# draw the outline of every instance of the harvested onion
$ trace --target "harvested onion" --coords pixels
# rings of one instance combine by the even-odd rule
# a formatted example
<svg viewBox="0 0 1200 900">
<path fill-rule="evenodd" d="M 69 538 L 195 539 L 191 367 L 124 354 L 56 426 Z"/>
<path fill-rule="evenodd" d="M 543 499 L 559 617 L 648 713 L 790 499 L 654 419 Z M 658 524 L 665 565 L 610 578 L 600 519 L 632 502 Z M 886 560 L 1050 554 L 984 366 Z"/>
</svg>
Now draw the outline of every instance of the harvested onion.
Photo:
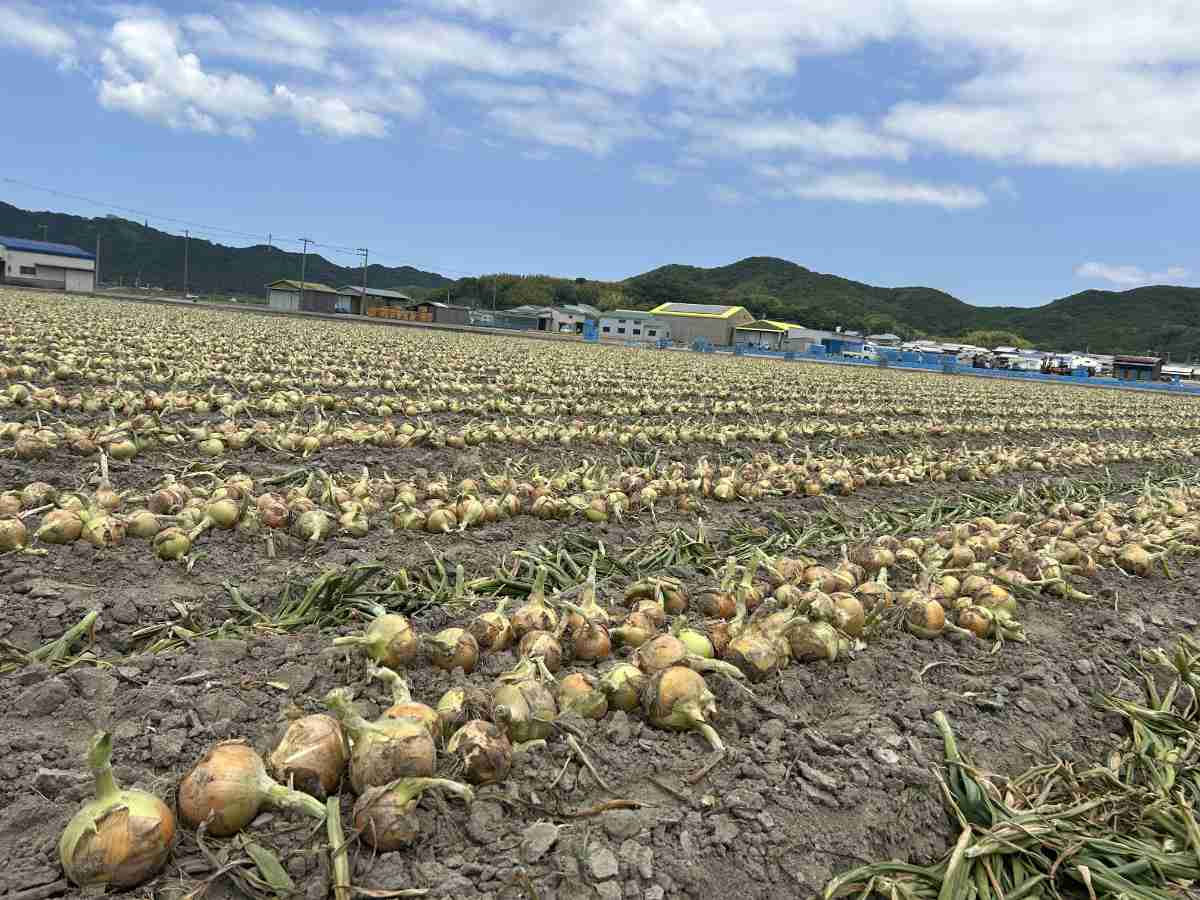
<svg viewBox="0 0 1200 900">
<path fill-rule="evenodd" d="M 447 745 L 446 752 L 456 758 L 463 770 L 464 777 L 473 784 L 484 785 L 499 782 L 506 778 L 512 766 L 512 745 L 507 735 L 497 725 L 481 720 L 470 720 L 454 733 Z"/>
<path fill-rule="evenodd" d="M 336 638 L 332 643 L 336 646 L 348 646 L 355 645 L 364 647 L 368 656 L 378 664 L 393 669 L 398 669 L 409 664 L 416 657 L 419 646 L 417 635 L 406 618 L 400 614 L 383 612 L 382 608 L 362 635 L 353 635 Z"/>
<path fill-rule="evenodd" d="M 473 793 L 469 787 L 450 780 L 437 778 L 404 778 L 385 786 L 373 787 L 360 796 L 354 807 L 354 825 L 366 842 L 377 850 L 385 852 L 400 849 L 412 843 L 420 833 L 420 825 L 415 813 L 419 799 L 425 790 L 436 788 L 454 793 L 469 803 L 473 800 Z"/>
<path fill-rule="evenodd" d="M 312 714 L 293 720 L 268 759 L 270 768 L 276 778 L 300 791 L 322 799 L 336 791 L 348 759 L 345 736 L 339 722 L 333 717 L 322 714 Z"/>
<path fill-rule="evenodd" d="M 112 743 L 111 733 L 101 732 L 94 739 L 88 758 L 94 781 L 94 799 L 86 803 L 69 821 L 60 838 L 59 855 L 64 871 L 72 883 L 82 888 L 105 887 L 126 888 L 135 887 L 156 876 L 166 865 L 175 838 L 176 822 L 173 813 L 158 797 L 143 791 L 119 788 L 115 782 L 111 767 Z"/>
<path fill-rule="evenodd" d="M 285 787 L 270 777 L 260 756 L 252 747 L 240 741 L 224 741 L 217 744 L 184 776 L 178 787 L 177 800 L 181 820 L 194 829 L 206 823 L 208 833 L 219 837 L 235 834 L 250 823 L 264 807 L 300 812 L 318 819 L 325 819 L 325 806 L 308 794 Z"/>
<path fill-rule="evenodd" d="M 349 770 L 351 783 L 356 793 L 362 794 L 367 788 L 384 785 L 398 778 L 431 776 L 434 772 L 436 751 L 432 736 L 424 722 L 411 718 L 382 718 L 373 722 L 366 721 L 354 709 L 347 694 L 339 689 L 326 694 L 325 702 L 342 724 L 351 741 L 351 750 Z"/>
</svg>

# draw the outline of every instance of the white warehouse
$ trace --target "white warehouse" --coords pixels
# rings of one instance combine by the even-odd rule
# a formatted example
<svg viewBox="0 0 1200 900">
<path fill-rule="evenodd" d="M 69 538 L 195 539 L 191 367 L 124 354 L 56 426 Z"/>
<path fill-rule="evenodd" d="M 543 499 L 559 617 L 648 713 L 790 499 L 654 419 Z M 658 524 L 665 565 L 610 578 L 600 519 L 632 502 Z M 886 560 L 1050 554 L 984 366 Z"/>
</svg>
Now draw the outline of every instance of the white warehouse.
<svg viewBox="0 0 1200 900">
<path fill-rule="evenodd" d="M 95 259 L 92 253 L 74 246 L 12 237 L 0 236 L 0 283 L 50 288 L 80 293 L 93 293 L 95 288 Z"/>
</svg>

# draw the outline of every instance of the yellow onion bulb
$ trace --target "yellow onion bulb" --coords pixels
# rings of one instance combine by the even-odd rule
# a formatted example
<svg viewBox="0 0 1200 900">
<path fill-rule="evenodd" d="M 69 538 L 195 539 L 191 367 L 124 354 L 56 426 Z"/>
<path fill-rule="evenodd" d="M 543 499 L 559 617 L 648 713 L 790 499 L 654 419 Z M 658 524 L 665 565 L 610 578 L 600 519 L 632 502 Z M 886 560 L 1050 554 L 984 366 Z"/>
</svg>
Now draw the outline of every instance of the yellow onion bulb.
<svg viewBox="0 0 1200 900">
<path fill-rule="evenodd" d="M 164 869 L 171 853 L 176 831 L 175 816 L 162 800 L 148 792 L 119 788 L 114 781 L 111 768 L 112 739 L 110 734 L 101 732 L 94 740 L 89 758 L 95 784 L 95 796 L 75 814 L 64 829 L 59 842 L 59 856 L 65 873 L 71 882 L 81 888 L 129 888 L 136 887 L 156 876 Z"/>
<path fill-rule="evenodd" d="M 645 687 L 642 697 L 642 708 L 649 722 L 656 727 L 681 731 L 698 731 L 706 738 L 715 751 L 724 752 L 724 746 L 718 734 L 707 720 L 716 714 L 715 698 L 700 675 L 691 669 L 679 665 L 661 671 L 652 677 Z"/>
<path fill-rule="evenodd" d="M 647 681 L 647 675 L 639 668 L 629 663 L 620 663 L 602 673 L 599 680 L 599 686 L 607 698 L 609 708 L 629 712 L 639 708 L 641 695 Z"/>
<path fill-rule="evenodd" d="M 460 668 L 467 674 L 473 672 L 478 662 L 479 648 L 475 638 L 465 629 L 455 627 L 445 629 L 435 635 L 424 639 L 429 653 L 430 662 L 437 668 L 450 671 Z"/>
<path fill-rule="evenodd" d="M 543 631 L 529 631 L 521 639 L 518 646 L 518 655 L 523 658 L 529 658 L 540 657 L 548 670 L 555 674 L 561 669 L 563 658 L 563 652 L 558 640 L 552 635 Z"/>
<path fill-rule="evenodd" d="M 348 759 L 346 740 L 339 722 L 327 714 L 312 714 L 293 720 L 268 759 L 271 771 L 279 781 L 320 799 L 327 797 L 336 791 Z"/>
<path fill-rule="evenodd" d="M 28 540 L 28 530 L 20 518 L 12 517 L 0 520 L 0 552 L 6 552 L 25 548 Z"/>
<path fill-rule="evenodd" d="M 356 645 L 364 647 L 369 658 L 379 665 L 396 670 L 408 665 L 416 658 L 419 648 L 419 641 L 416 633 L 407 619 L 402 614 L 386 613 L 373 619 L 364 634 L 336 638 L 332 643 L 336 646 Z"/>
<path fill-rule="evenodd" d="M 83 522 L 77 511 L 67 509 L 55 509 L 46 514 L 34 537 L 40 542 L 59 545 L 72 543 L 82 535 Z"/>
<path fill-rule="evenodd" d="M 557 707 L 553 694 L 534 677 L 514 684 L 504 684 L 495 691 L 492 704 L 492 721 L 505 731 L 513 742 L 521 743 L 550 737 L 553 732 L 553 721 L 557 715 Z"/>
<path fill-rule="evenodd" d="M 502 601 L 496 610 L 483 613 L 475 617 L 469 625 L 468 630 L 477 643 L 481 650 L 499 652 L 509 649 L 514 639 L 514 631 L 511 623 L 504 613 L 504 607 L 507 601 Z"/>
<path fill-rule="evenodd" d="M 326 814 L 324 805 L 307 794 L 287 788 L 271 779 L 261 758 L 253 748 L 240 741 L 224 741 L 215 745 L 184 777 L 178 786 L 177 803 L 180 817 L 189 827 L 196 828 L 204 823 L 209 834 L 220 837 L 236 834 L 250 823 L 264 807 L 269 807 L 300 812 L 322 820 Z"/>
<path fill-rule="evenodd" d="M 401 777 L 427 777 L 432 775 L 435 767 L 436 751 L 432 735 L 424 722 L 411 718 L 390 719 L 385 717 L 372 722 L 365 721 L 353 708 L 346 693 L 334 690 L 325 697 L 326 704 L 340 721 L 351 742 L 349 771 L 351 784 L 357 794 L 361 794 L 371 787 L 381 786 Z"/>
<path fill-rule="evenodd" d="M 501 782 L 508 776 L 512 765 L 512 745 L 504 731 L 493 723 L 477 719 L 468 721 L 454 733 L 447 745 L 446 752 L 457 760 L 462 769 L 464 778 L 472 784 L 483 785 Z"/>
<path fill-rule="evenodd" d="M 557 704 L 561 713 L 573 712 L 584 718 L 601 719 L 607 714 L 608 708 L 607 697 L 595 676 L 581 672 L 574 672 L 561 679 L 558 686 Z"/>
<path fill-rule="evenodd" d="M 405 778 L 385 786 L 372 787 L 360 796 L 354 807 L 354 825 L 365 841 L 377 851 L 386 852 L 401 849 L 411 844 L 420 834 L 420 823 L 415 813 L 422 792 L 433 787 L 454 792 L 470 804 L 474 794 L 468 787 L 446 779 L 424 778 Z"/>
</svg>

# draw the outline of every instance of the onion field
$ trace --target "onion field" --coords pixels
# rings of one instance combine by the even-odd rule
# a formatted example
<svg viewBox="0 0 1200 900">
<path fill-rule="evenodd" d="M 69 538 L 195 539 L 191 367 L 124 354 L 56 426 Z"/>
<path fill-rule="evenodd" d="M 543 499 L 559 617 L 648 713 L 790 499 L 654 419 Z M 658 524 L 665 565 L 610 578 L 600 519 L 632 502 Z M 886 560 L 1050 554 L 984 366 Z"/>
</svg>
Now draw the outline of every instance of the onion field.
<svg viewBox="0 0 1200 900">
<path fill-rule="evenodd" d="M 0 825 L 0 898 L 84 897 L 99 885 L 127 897 L 382 897 L 527 898 L 891 897 L 924 898 L 1178 897 L 1199 875 L 1200 732 L 1197 579 L 1200 547 L 1200 399 L 1095 389 L 297 318 L 0 290 Z"/>
</svg>

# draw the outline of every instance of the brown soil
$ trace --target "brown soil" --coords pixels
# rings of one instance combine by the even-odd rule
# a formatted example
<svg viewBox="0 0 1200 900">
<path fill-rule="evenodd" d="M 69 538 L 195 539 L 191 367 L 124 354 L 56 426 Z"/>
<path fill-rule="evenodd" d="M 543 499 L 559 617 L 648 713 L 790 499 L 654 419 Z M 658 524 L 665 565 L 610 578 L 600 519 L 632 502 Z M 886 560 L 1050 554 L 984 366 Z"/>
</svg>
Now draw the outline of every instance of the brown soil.
<svg viewBox="0 0 1200 900">
<path fill-rule="evenodd" d="M 1021 609 L 1030 643 L 1006 645 L 995 655 L 980 641 L 922 641 L 903 633 L 888 633 L 846 662 L 790 667 L 775 681 L 756 687 L 758 702 L 712 678 L 722 714 L 717 726 L 732 754 L 695 788 L 684 781 L 708 760 L 700 737 L 660 731 L 620 712 L 584 728 L 586 749 L 612 791 L 603 790 L 558 741 L 524 756 L 505 785 L 480 789 L 474 806 L 428 797 L 421 803 L 425 836 L 412 850 L 377 855 L 360 846 L 353 851 L 355 884 L 377 889 L 421 887 L 446 897 L 709 897 L 732 891 L 746 897 L 811 896 L 831 874 L 860 862 L 893 856 L 923 862 L 945 851 L 950 828 L 931 774 L 942 754 L 929 714 L 945 708 L 970 753 L 999 772 L 1016 771 L 1046 746 L 1060 755 L 1090 757 L 1112 726 L 1087 703 L 1090 692 L 1115 682 L 1114 662 L 1138 644 L 1163 644 L 1175 630 L 1196 627 L 1190 567 L 1171 581 L 1139 581 L 1108 575 L 1083 588 L 1100 598 L 1087 604 L 1046 599 Z M 91 733 L 100 726 L 114 730 L 118 778 L 169 797 L 182 773 L 217 739 L 243 736 L 265 753 L 281 731 L 286 708 L 316 710 L 325 690 L 353 685 L 367 714 L 386 705 L 385 691 L 365 679 L 360 657 L 329 649 L 329 632 L 198 641 L 177 652 L 139 656 L 135 629 L 188 616 L 187 623 L 203 629 L 228 617 L 223 580 L 236 582 L 250 602 L 267 606 L 290 574 L 379 556 L 393 566 L 427 557 L 422 538 L 372 534 L 365 541 L 332 540 L 316 560 L 286 553 L 274 561 L 230 534 L 213 535 L 193 573 L 155 559 L 136 542 L 105 552 L 78 543 L 40 558 L 15 553 L 0 558 L 0 637 L 28 648 L 60 634 L 92 607 L 104 610 L 93 651 L 113 667 L 78 666 L 64 672 L 30 665 L 0 681 L 0 794 L 10 799 L 0 814 L 0 854 L 13 862 L 0 876 L 0 896 L 56 881 L 60 876 L 56 845 L 61 828 L 89 789 L 81 761 Z M 283 815 L 267 812 L 252 827 L 256 841 L 274 848 L 306 897 L 325 897 L 330 887 L 322 835 Z M 526 518 L 434 541 L 438 551 L 482 571 L 506 549 L 548 539 L 556 526 Z M 184 895 L 210 874 L 192 836 L 185 834 L 169 870 L 153 885 L 164 895 Z M 414 694 L 431 704 L 455 679 L 424 666 L 412 672 Z M 607 542 L 630 547 L 656 530 L 650 524 L 607 527 Z M 486 657 L 470 681 L 483 685 L 515 662 L 510 653 Z M 443 626 L 448 617 L 437 609 L 415 619 L 422 630 Z M 640 807 L 596 812 L 617 799 Z M 208 896 L 226 896 L 231 887 L 220 881 Z"/>
</svg>

